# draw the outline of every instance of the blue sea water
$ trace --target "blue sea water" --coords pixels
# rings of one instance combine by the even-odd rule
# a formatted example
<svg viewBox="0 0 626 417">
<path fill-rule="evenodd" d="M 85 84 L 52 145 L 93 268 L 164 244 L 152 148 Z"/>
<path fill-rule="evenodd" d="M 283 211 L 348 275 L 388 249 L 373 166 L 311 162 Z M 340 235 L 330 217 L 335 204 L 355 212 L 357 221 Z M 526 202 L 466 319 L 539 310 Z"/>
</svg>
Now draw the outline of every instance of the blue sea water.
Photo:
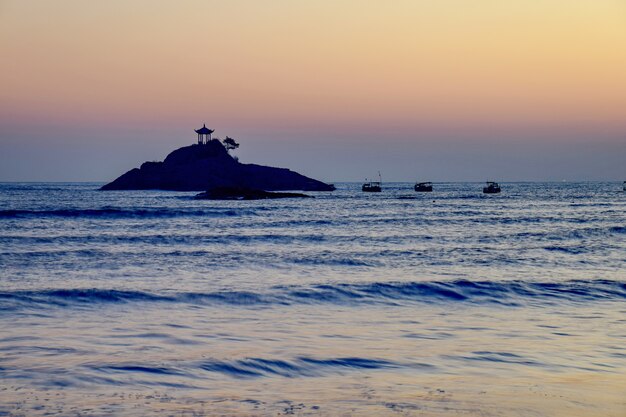
<svg viewBox="0 0 626 417">
<path fill-rule="evenodd" d="M 310 193 L 317 198 L 250 201 L 195 201 L 192 193 L 153 191 L 97 191 L 100 184 L 86 183 L 0 183 L 0 415 L 513 415 L 626 416 L 626 196 L 619 183 L 504 183 L 501 195 L 484 195 L 479 183 L 440 183 L 432 193 L 414 193 L 410 183 L 386 184 L 382 193 L 361 193 L 360 184 L 344 183 L 333 193 Z"/>
</svg>

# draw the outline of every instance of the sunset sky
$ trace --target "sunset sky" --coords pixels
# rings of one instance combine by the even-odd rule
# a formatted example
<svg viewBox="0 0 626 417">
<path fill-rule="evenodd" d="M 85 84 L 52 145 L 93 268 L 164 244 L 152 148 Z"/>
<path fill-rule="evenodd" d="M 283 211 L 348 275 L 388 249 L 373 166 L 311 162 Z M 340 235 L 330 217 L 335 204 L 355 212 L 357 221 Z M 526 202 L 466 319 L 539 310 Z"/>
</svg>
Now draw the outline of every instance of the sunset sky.
<svg viewBox="0 0 626 417">
<path fill-rule="evenodd" d="M 286 167 L 326 181 L 361 180 L 381 171 L 385 180 L 626 180 L 626 0 L 584 0 L 292 1 L 62 1 L 0 0 L 0 181 L 108 181 L 146 160 L 162 160 L 172 149 L 195 142 L 194 130 L 206 123 L 219 136 L 234 136 L 242 145 L 236 153 L 242 161 Z"/>
</svg>

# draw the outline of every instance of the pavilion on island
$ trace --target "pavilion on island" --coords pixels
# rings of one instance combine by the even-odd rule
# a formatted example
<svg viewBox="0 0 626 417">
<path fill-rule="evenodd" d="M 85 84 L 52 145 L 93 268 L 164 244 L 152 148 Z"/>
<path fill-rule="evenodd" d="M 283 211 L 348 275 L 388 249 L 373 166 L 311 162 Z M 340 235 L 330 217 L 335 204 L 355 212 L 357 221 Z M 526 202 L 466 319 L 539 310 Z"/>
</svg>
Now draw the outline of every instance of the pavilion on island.
<svg viewBox="0 0 626 417">
<path fill-rule="evenodd" d="M 214 131 L 215 130 L 208 129 L 204 123 L 203 127 L 194 131 L 197 133 L 198 137 L 198 145 L 210 143 L 208 142 L 211 141 L 211 135 Z"/>
</svg>

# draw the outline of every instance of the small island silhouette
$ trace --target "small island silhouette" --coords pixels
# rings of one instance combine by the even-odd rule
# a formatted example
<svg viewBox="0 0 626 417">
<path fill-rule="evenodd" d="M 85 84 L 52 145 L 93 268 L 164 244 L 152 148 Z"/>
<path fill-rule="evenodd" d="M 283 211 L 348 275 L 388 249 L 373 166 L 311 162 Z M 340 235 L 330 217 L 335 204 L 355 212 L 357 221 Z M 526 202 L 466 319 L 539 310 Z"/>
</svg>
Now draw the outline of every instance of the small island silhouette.
<svg viewBox="0 0 626 417">
<path fill-rule="evenodd" d="M 305 176 L 285 168 L 278 168 L 253 164 L 243 164 L 229 154 L 229 150 L 236 149 L 240 145 L 228 136 L 223 142 L 210 136 L 214 131 L 205 127 L 195 131 L 198 135 L 198 143 L 172 151 L 162 162 L 145 162 L 138 168 L 132 169 L 104 186 L 100 190 L 137 190 L 154 189 L 178 191 L 209 191 L 213 189 L 226 187 L 253 190 L 276 191 L 292 190 L 313 191 L 333 191 L 335 186 Z"/>
</svg>

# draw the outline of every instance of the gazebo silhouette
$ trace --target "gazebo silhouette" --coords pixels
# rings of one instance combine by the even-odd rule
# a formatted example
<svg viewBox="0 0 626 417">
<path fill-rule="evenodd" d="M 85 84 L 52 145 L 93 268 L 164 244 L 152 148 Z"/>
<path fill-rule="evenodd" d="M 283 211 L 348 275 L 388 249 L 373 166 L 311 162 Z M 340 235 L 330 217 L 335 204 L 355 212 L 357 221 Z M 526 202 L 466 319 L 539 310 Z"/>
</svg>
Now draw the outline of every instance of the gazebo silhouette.
<svg viewBox="0 0 626 417">
<path fill-rule="evenodd" d="M 211 134 L 215 131 L 206 127 L 206 124 L 203 124 L 203 127 L 194 131 L 198 134 L 198 143 L 199 145 L 203 144 L 207 144 L 211 139 Z"/>
</svg>

